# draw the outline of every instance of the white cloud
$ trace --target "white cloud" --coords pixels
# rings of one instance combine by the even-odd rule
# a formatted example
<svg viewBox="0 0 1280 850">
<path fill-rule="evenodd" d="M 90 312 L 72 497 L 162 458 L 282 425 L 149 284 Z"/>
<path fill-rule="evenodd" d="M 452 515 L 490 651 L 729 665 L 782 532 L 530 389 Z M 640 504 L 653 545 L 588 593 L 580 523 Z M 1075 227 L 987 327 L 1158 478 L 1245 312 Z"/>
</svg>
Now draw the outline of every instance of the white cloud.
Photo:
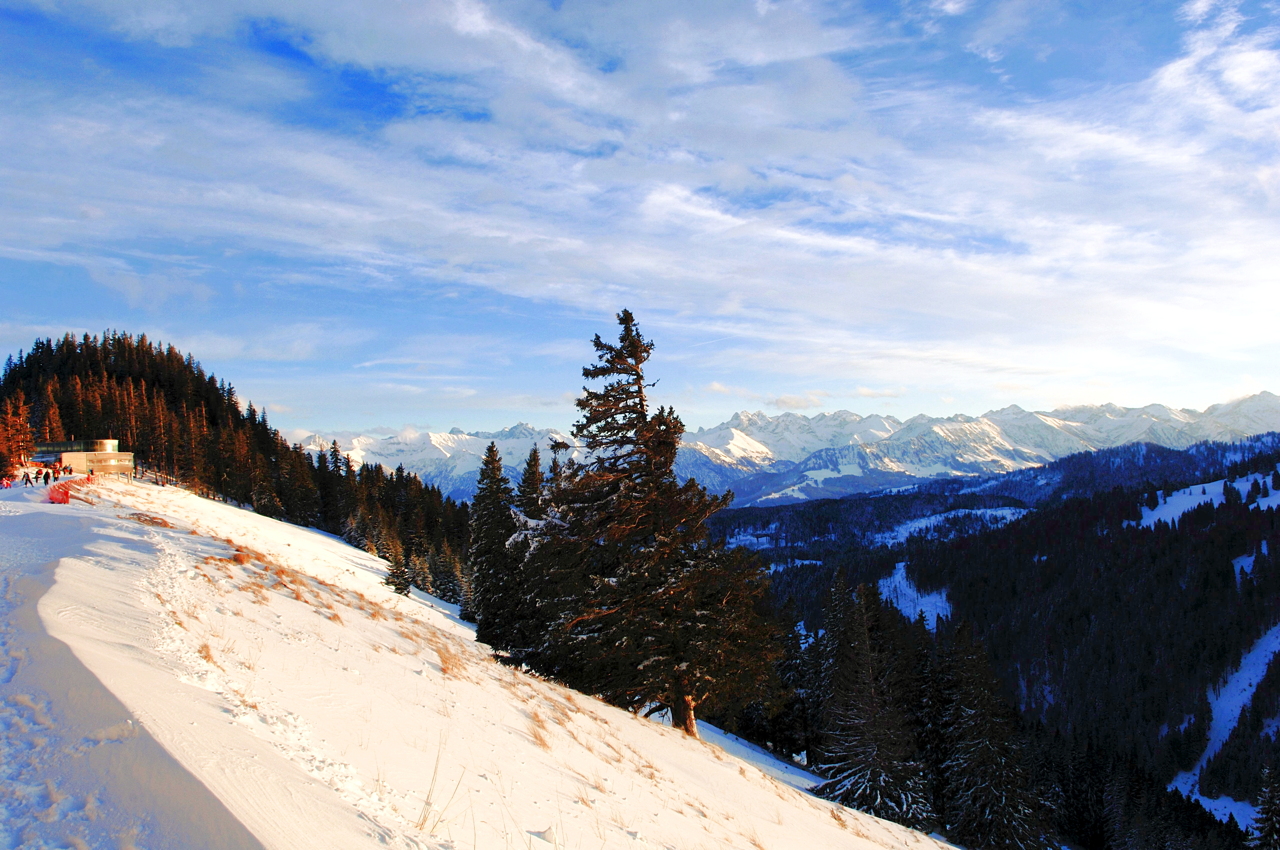
<svg viewBox="0 0 1280 850">
<path fill-rule="evenodd" d="M 810 393 L 783 395 L 767 399 L 766 404 L 774 408 L 782 410 L 797 410 L 816 409 L 825 406 L 828 394 L 823 392 L 815 391 Z"/>
<path fill-rule="evenodd" d="M 861 398 L 898 398 L 905 394 L 905 389 L 901 388 L 897 389 L 876 390 L 864 387 L 858 387 L 854 393 Z"/>
<path fill-rule="evenodd" d="M 684 369 L 744 370 L 843 396 L 880 397 L 866 387 L 934 388 L 1015 383 L 1063 398 L 1091 374 L 1172 387 L 1192 369 L 1207 386 L 1215 365 L 1271 359 L 1276 344 L 1239 331 L 1242 303 L 1261 316 L 1280 306 L 1275 284 L 1280 62 L 1273 30 L 1244 31 L 1234 6 L 1188 4 L 1185 51 L 1145 79 L 1071 97 L 990 101 L 957 85 L 883 76 L 848 57 L 889 42 L 866 21 L 830 23 L 806 4 L 596 4 L 579 11 L 480 2 L 195 4 L 100 0 L 84 6 L 132 37 L 173 45 L 228 44 L 246 20 L 268 21 L 325 65 L 358 67 L 393 81 L 420 108 L 463 89 L 488 118 L 463 122 L 443 111 L 395 116 L 362 133 L 282 120 L 270 108 L 320 96 L 302 74 L 235 46 L 210 59 L 197 93 L 121 79 L 101 98 L 46 82 L 0 94 L 1 255 L 81 266 L 138 304 L 196 296 L 218 304 L 228 279 L 240 275 L 281 290 L 413 293 L 449 287 L 605 316 L 624 304 L 692 341 L 668 361 Z M 410 385 L 415 364 L 428 363 L 469 389 L 464 374 L 519 366 L 514 348 L 460 334 L 416 352 L 401 340 L 356 359 L 390 384 Z M 979 21 L 971 44 L 995 57 L 1035 20 L 1028 5 L 1006 1 Z M 300 334 L 270 351 L 188 333 L 185 339 L 233 357 L 308 359 L 325 350 L 319 337 Z M 552 335 L 526 350 L 581 362 L 584 347 Z M 958 0 L 934 1 L 934 13 L 956 17 L 975 11 Z M 826 398 L 770 389 L 761 393 L 798 404 Z M 271 261 L 223 262 L 222 249 Z"/>
</svg>

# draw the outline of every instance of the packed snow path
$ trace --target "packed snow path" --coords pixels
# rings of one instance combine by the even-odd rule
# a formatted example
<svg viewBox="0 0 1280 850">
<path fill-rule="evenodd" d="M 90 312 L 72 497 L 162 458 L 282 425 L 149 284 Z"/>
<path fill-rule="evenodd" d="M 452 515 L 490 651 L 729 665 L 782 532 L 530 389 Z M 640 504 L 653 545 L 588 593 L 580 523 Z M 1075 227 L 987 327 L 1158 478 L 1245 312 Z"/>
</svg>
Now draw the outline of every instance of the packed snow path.
<svg viewBox="0 0 1280 850">
<path fill-rule="evenodd" d="M 93 538 L 95 531 L 92 517 L 26 501 L 0 504 L 0 784 L 0 847 L 113 847 L 262 848 L 260 844 L 234 816 L 139 725 L 124 706 L 71 653 L 66 644 L 47 635 L 36 608 L 51 585 L 59 562 L 49 560 L 55 546 L 64 552 Z"/>
<path fill-rule="evenodd" d="M 495 663 L 448 607 L 429 597 L 399 598 L 381 585 L 386 564 L 325 534 L 286 525 L 176 489 L 102 481 L 83 493 L 97 504 L 41 505 L 30 490 L 0 493 L 5 633 L 1 673 L 4 842 L 20 847 L 196 847 L 339 848 L 736 848 L 761 850 L 938 846 L 928 837 L 805 795 L 803 773 L 746 747 L 727 751 Z M 132 749 L 137 767 L 90 772 L 84 765 Z M 56 559 L 55 581 L 43 596 L 26 579 Z M 79 699 L 73 667 L 110 703 Z M 205 841 L 184 838 L 194 824 Z"/>
</svg>

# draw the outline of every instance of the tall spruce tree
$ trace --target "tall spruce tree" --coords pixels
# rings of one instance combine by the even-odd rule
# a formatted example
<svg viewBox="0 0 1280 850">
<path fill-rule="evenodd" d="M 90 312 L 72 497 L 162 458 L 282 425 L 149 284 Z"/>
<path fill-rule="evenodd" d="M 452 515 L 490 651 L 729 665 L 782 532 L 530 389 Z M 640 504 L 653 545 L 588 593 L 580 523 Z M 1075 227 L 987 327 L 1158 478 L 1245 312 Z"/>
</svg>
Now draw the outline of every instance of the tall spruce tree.
<svg viewBox="0 0 1280 850">
<path fill-rule="evenodd" d="M 952 638 L 954 671 L 945 722 L 948 758 L 943 767 L 946 777 L 947 836 L 963 845 L 984 850 L 1032 850 L 1045 846 L 1039 806 L 1028 778 L 1012 712 L 998 697 L 998 688 L 983 649 L 963 623 Z"/>
<path fill-rule="evenodd" d="M 1261 780 L 1262 788 L 1258 801 L 1255 820 L 1249 835 L 1248 845 L 1251 850 L 1280 850 L 1280 783 L 1269 768 L 1263 767 Z"/>
<path fill-rule="evenodd" d="M 54 378 L 45 384 L 39 406 L 39 437 L 41 442 L 60 442 L 66 439 L 57 400 L 56 401 L 58 379 Z"/>
<path fill-rule="evenodd" d="M 402 559 L 391 563 L 384 584 L 400 595 L 408 596 L 410 588 L 413 583 L 413 577 L 408 562 Z"/>
<path fill-rule="evenodd" d="M 30 422 L 30 409 L 21 390 L 0 403 L 0 475 L 11 475 L 16 473 L 18 465 L 26 462 L 34 452 L 34 437 Z"/>
<path fill-rule="evenodd" d="M 544 640 L 528 660 L 541 670 L 632 710 L 669 710 L 673 725 L 696 737 L 696 710 L 706 702 L 727 701 L 760 688 L 769 678 L 777 651 L 772 626 L 762 612 L 768 574 L 756 557 L 709 542 L 705 520 L 730 499 L 713 496 L 691 479 L 681 486 L 673 470 L 683 424 L 670 408 L 649 409 L 644 368 L 654 346 L 641 335 L 629 310 L 619 313 L 620 334 L 616 344 L 593 339 L 598 363 L 583 369 L 585 379 L 605 382 L 599 389 L 587 388 L 577 403 L 582 415 L 573 432 L 589 453 L 586 462 L 566 465 L 551 488 L 548 515 L 541 538 L 531 546 L 531 562 L 535 567 Z"/>
<path fill-rule="evenodd" d="M 544 487 L 546 482 L 541 466 L 541 456 L 536 443 L 530 451 L 517 486 L 514 501 L 515 508 L 527 518 L 533 520 L 541 520 L 544 513 L 542 503 Z"/>
<path fill-rule="evenodd" d="M 854 605 L 836 598 L 827 627 L 831 691 L 826 714 L 821 771 L 829 779 L 814 790 L 816 794 L 915 829 L 933 822 L 928 779 L 918 754 L 906 709 L 907 683 L 899 668 L 902 649 L 894 628 L 896 613 L 886 611 L 876 588 L 861 585 Z"/>
<path fill-rule="evenodd" d="M 500 651 L 509 650 L 513 645 L 510 637 L 521 591 L 517 570 L 518 565 L 508 550 L 508 543 L 518 528 L 512 514 L 514 496 L 510 483 L 503 473 L 503 464 L 495 443 L 491 442 L 484 453 L 471 515 L 471 546 L 467 557 L 473 574 L 472 607 L 476 615 L 477 639 Z"/>
</svg>

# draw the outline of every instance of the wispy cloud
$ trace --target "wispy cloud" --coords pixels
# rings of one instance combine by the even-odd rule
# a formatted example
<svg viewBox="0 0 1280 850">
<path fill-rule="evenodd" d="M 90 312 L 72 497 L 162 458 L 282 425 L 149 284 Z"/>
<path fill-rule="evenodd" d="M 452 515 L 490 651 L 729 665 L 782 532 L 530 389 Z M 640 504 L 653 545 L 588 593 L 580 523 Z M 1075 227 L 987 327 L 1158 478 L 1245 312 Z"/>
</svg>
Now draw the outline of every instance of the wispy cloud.
<svg viewBox="0 0 1280 850">
<path fill-rule="evenodd" d="M 1275 25 L 1226 2 L 1194 2 L 1150 25 L 1182 29 L 1172 48 L 1121 79 L 1061 63 L 1052 17 L 1075 13 L 1049 4 L 920 1 L 897 20 L 833 11 L 818 4 L 484 4 L 478 0 L 304 4 L 247 0 L 192 6 L 149 0 L 69 0 L 27 27 L 37 74 L 0 71 L 0 257 L 15 263 L 80 270 L 130 316 L 153 316 L 202 358 L 271 363 L 343 359 L 339 372 L 385 390 L 351 389 L 352 406 L 376 412 L 400 389 L 462 415 L 553 398 L 579 383 L 573 363 L 589 359 L 587 324 L 607 336 L 612 312 L 626 305 L 663 333 L 654 362 L 704 415 L 748 392 L 796 410 L 880 398 L 927 408 L 946 396 L 980 409 L 1015 401 L 1032 407 L 1091 391 L 1198 406 L 1214 401 L 1223 370 L 1250 366 L 1261 381 L 1274 380 L 1277 342 L 1240 330 L 1246 316 L 1275 313 L 1280 186 L 1280 62 Z M 120 313 L 98 306 L 77 323 L 120 322 Z M 280 399 L 302 417 L 318 403 Z M 558 390 L 539 363 L 565 370 Z M 49 324 L 34 305 L 21 321 Z"/>
<path fill-rule="evenodd" d="M 810 393 L 784 395 L 770 398 L 766 400 L 768 406 L 782 410 L 800 410 L 817 409 L 823 407 L 829 394 L 824 392 L 815 391 Z"/>
</svg>

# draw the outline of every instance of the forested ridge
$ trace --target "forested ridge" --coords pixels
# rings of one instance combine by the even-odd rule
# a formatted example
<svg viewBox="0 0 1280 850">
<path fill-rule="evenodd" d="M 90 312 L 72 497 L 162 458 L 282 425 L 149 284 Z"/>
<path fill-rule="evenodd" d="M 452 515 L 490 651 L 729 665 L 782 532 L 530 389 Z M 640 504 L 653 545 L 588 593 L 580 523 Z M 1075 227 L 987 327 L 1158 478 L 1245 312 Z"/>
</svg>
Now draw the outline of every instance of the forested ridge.
<svg viewBox="0 0 1280 850">
<path fill-rule="evenodd" d="M 1263 633 L 1280 621 L 1279 517 L 1273 508 L 1259 509 L 1229 483 L 1226 500 L 1193 508 L 1172 524 L 1138 525 L 1143 502 L 1154 507 L 1164 495 L 1155 491 L 1117 490 L 1044 508 L 1007 527 L 937 545 L 915 540 L 900 553 L 924 588 L 946 587 L 957 613 L 973 620 L 1006 684 L 1028 714 L 1040 717 L 1048 727 L 1066 734 L 1087 731 L 1101 747 L 1129 758 L 1164 781 L 1193 766 L 1206 745 L 1210 715 L 1206 692 L 1240 664 L 1241 657 Z M 1280 714 L 1273 671 L 1253 699 L 1253 721 L 1237 725 L 1235 734 L 1206 770 L 1201 787 L 1205 794 L 1257 800 L 1262 766 L 1280 756 L 1275 736 L 1262 734 L 1263 720 Z M 1263 472 L 1262 487 L 1275 474 L 1277 455 L 1269 451 L 1233 468 L 1232 476 Z M 1253 557 L 1247 573 L 1233 563 L 1239 556 Z"/>
<path fill-rule="evenodd" d="M 463 557 L 469 542 L 469 506 L 452 501 L 401 468 L 392 473 L 372 464 L 356 468 L 335 445 L 314 457 L 287 442 L 252 403 L 243 407 L 232 386 L 205 371 L 192 355 L 126 333 L 108 332 L 103 335 L 36 340 L 30 350 L 8 358 L 0 382 L 0 463 L 6 472 L 37 442 L 114 438 L 145 468 L 172 478 L 196 492 L 248 505 L 260 514 L 326 530 L 417 573 L 420 582 L 452 602 L 464 602 L 468 581 Z"/>
<path fill-rule="evenodd" d="M 1154 822 L 1193 823 L 1198 805 L 1178 803 L 1162 788 L 1204 754 L 1211 717 L 1207 691 L 1239 666 L 1242 654 L 1280 620 L 1280 519 L 1267 498 L 1280 484 L 1276 435 L 1270 433 L 1235 444 L 1208 443 L 1181 452 L 1140 445 L 1082 456 L 982 485 L 947 483 L 905 493 L 767 510 L 730 511 L 716 520 L 724 535 L 760 531 L 765 556 L 776 563 L 773 594 L 811 634 L 829 628 L 831 586 L 876 583 L 902 562 L 922 592 L 944 590 L 953 608 L 953 623 L 940 625 L 938 641 L 965 622 L 989 656 L 1004 702 L 1017 708 L 1030 759 L 1047 782 L 1045 798 L 1073 815 L 1060 833 L 1085 846 L 1117 846 L 1114 812 L 1140 798 L 1165 812 L 1138 830 L 1151 837 Z M 1263 798 L 1264 769 L 1280 760 L 1276 718 L 1280 716 L 1280 664 L 1273 661 L 1227 741 L 1201 774 L 1201 793 L 1257 802 Z M 1001 506 L 996 497 L 1015 498 L 1028 512 L 1007 524 L 973 521 L 965 528 L 944 525 L 895 545 L 880 545 L 874 534 L 917 516 Z M 1172 522 L 1142 523 L 1143 509 L 1157 509 L 1183 487 L 1189 508 Z M 1232 840 L 1212 824 L 1203 824 L 1204 840 Z"/>
</svg>

